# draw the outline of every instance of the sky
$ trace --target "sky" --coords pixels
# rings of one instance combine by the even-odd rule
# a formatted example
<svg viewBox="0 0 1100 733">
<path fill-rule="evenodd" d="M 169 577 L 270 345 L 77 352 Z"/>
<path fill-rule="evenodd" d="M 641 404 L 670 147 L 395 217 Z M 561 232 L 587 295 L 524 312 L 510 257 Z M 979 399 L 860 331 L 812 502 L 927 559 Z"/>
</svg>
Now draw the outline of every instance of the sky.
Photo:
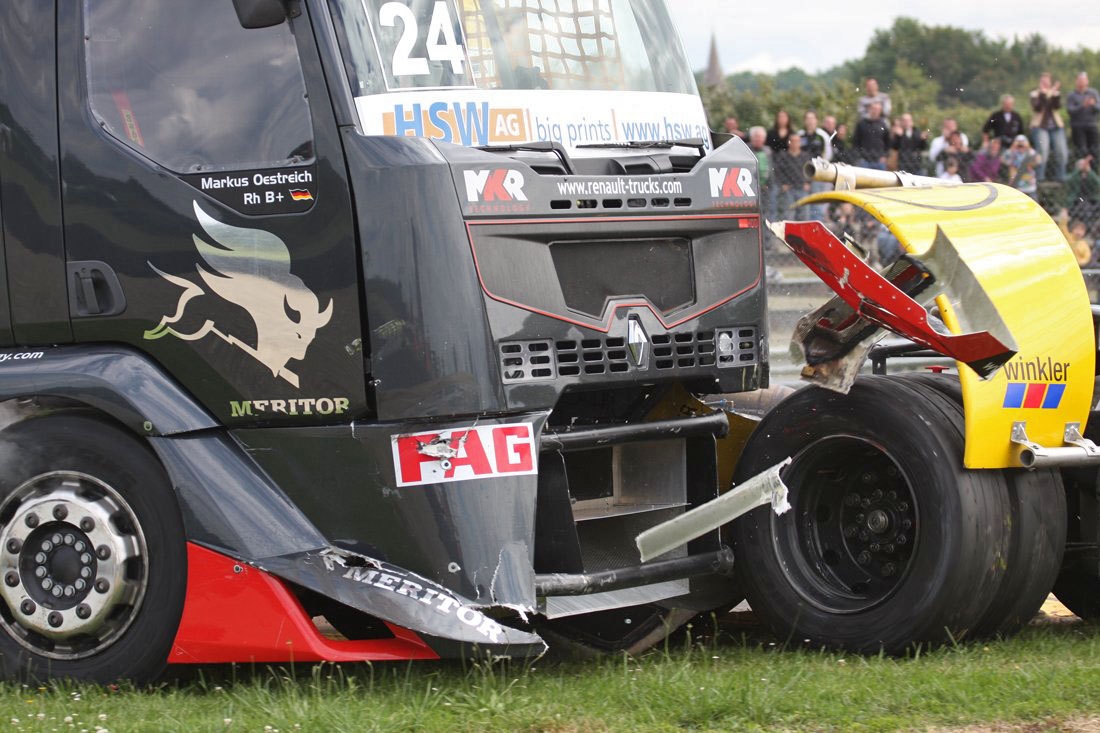
<svg viewBox="0 0 1100 733">
<path fill-rule="evenodd" d="M 914 17 L 926 25 L 946 25 L 984 31 L 987 36 L 1007 39 L 1039 32 L 1051 45 L 1072 49 L 1082 46 L 1100 48 L 1100 12 L 1086 10 L 1089 5 L 1078 0 L 926 0 L 901 2 L 897 0 L 840 0 L 774 5 L 769 1 L 692 0 L 666 0 L 683 40 L 693 69 L 705 69 L 712 29 L 716 36 L 723 72 L 750 71 L 772 73 L 795 65 L 813 74 L 862 55 L 875 30 L 889 28 L 897 16 Z"/>
</svg>

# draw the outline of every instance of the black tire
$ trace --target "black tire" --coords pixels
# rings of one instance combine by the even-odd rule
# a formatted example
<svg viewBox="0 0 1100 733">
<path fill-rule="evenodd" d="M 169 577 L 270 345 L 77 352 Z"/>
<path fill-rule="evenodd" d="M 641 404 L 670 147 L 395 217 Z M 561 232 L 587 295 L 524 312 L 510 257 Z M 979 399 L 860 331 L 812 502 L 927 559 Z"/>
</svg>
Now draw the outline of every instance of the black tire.
<svg viewBox="0 0 1100 733">
<path fill-rule="evenodd" d="M 766 416 L 748 442 L 737 471 L 739 482 L 792 456 L 783 478 L 790 489 L 791 512 L 777 517 L 769 506 L 755 510 L 735 522 L 732 531 L 739 579 L 753 609 L 781 638 L 861 652 L 901 653 L 916 645 L 936 645 L 966 637 L 984 616 L 1003 578 L 1009 542 L 1006 519 L 1010 512 L 1003 482 L 986 472 L 963 470 L 961 420 L 958 409 L 938 391 L 887 376 L 859 379 L 847 396 L 812 387 L 799 391 Z"/>
<path fill-rule="evenodd" d="M 0 461 L 0 563 L 0 671 L 6 679 L 72 679 L 105 684 L 125 678 L 140 685 L 155 679 L 165 668 L 182 612 L 187 574 L 185 537 L 178 502 L 161 466 L 149 448 L 118 427 L 83 414 L 61 413 L 20 421 L 0 433 L 3 445 Z"/>
<path fill-rule="evenodd" d="M 1100 504 L 1100 472 L 1095 468 L 1063 469 L 1062 474 L 1067 494 L 1067 547 L 1062 567 L 1054 586 L 1054 592 L 1059 601 L 1082 619 L 1091 620 L 1100 618 L 1100 551 L 1096 547 L 1100 540 L 1100 532 L 1095 529 L 1094 523 Z M 1100 441 L 1100 420 L 1090 419 L 1084 435 L 1095 442 Z M 1094 394 L 1093 403 L 1100 394 L 1100 379 Z"/>
<path fill-rule="evenodd" d="M 1006 469 L 990 472 L 1003 478 L 1011 509 L 1010 538 L 1006 575 L 984 617 L 975 624 L 974 634 L 981 636 L 1006 636 L 1016 633 L 1038 613 L 1053 587 L 1061 566 L 1066 539 L 1066 496 L 1060 472 L 1053 469 Z M 958 410 L 961 428 L 963 404 L 961 386 L 956 376 L 943 374 L 911 373 L 898 376 L 908 381 L 924 384 L 948 397 Z"/>
</svg>

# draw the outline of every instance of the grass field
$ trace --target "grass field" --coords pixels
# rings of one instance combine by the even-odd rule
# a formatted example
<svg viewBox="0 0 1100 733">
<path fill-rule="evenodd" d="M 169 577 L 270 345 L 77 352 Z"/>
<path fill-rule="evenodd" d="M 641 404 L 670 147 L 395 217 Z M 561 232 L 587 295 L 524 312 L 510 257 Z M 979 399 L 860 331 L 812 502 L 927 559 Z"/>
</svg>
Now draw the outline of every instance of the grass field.
<svg viewBox="0 0 1100 733">
<path fill-rule="evenodd" d="M 635 659 L 617 658 L 580 662 L 537 662 L 482 665 L 451 663 L 384 664 L 272 669 L 203 669 L 149 691 L 68 686 L 0 688 L 0 729 L 36 731 L 445 731 L 526 731 L 530 732 L 804 730 L 872 731 L 977 725 L 980 729 L 995 721 L 1028 723 L 1026 730 L 1082 729 L 1080 722 L 1100 713 L 1100 625 L 1055 623 L 1031 627 L 1014 640 L 967 644 L 901 659 L 868 658 L 786 647 L 753 628 L 724 627 L 716 634 L 681 634 L 667 647 Z"/>
</svg>

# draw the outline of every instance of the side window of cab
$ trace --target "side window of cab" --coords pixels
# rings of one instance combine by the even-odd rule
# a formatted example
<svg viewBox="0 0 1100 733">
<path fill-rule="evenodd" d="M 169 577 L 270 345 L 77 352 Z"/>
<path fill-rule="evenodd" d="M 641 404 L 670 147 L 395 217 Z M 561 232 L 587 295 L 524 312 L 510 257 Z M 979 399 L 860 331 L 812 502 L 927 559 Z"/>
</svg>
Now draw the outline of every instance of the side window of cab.
<svg viewBox="0 0 1100 733">
<path fill-rule="evenodd" d="M 288 23 L 264 29 L 242 29 L 229 0 L 84 0 L 85 63 L 92 115 L 108 135 L 166 168 L 184 174 L 223 170 L 292 166 L 313 160 L 313 131 L 298 52 Z"/>
</svg>

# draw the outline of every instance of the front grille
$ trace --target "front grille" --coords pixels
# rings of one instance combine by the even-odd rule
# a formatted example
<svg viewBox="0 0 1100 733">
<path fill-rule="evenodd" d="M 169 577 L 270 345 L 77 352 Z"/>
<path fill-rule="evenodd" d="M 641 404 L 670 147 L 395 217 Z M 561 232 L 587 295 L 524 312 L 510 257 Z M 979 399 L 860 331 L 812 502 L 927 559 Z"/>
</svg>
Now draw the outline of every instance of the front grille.
<svg viewBox="0 0 1100 733">
<path fill-rule="evenodd" d="M 577 341 L 555 341 L 555 349 L 559 367 L 559 373 L 563 376 L 600 375 L 611 373 L 625 373 L 633 369 L 633 364 L 629 360 L 624 338 L 609 337 L 588 339 Z"/>
<path fill-rule="evenodd" d="M 755 328 L 735 328 L 717 329 L 716 337 L 719 368 L 727 368 L 754 364 L 758 362 L 758 341 Z"/>
<path fill-rule="evenodd" d="M 654 367 L 659 370 L 679 368 L 712 367 L 716 362 L 714 336 L 713 330 L 695 333 L 687 332 L 671 334 L 656 334 L 652 336 Z"/>
<path fill-rule="evenodd" d="M 500 348 L 501 371 L 504 383 L 511 383 L 554 379 L 557 375 L 550 340 L 538 340 L 535 341 L 501 343 Z"/>
<path fill-rule="evenodd" d="M 597 377 L 603 375 L 621 375 L 640 371 L 631 357 L 624 337 L 594 337 L 581 340 L 541 340 L 505 342 L 499 346 L 503 379 L 506 384 L 569 378 Z M 683 370 L 750 366 L 757 363 L 759 352 L 756 327 L 731 327 L 697 332 L 659 333 L 649 336 L 651 353 L 646 369 L 672 373 Z"/>
</svg>

